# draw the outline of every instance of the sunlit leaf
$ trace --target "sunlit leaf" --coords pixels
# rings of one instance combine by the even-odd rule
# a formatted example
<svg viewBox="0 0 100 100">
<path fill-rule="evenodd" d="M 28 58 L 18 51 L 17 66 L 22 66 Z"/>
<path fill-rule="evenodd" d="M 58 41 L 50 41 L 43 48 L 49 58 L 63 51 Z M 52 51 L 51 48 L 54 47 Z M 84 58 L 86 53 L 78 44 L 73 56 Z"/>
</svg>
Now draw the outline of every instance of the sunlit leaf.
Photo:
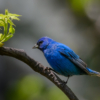
<svg viewBox="0 0 100 100">
<path fill-rule="evenodd" d="M 2 35 L 0 32 L 0 37 L 1 39 Z"/>
<path fill-rule="evenodd" d="M 22 16 L 17 14 L 8 13 L 8 15 L 13 16 L 18 16 L 16 17 Z"/>
<path fill-rule="evenodd" d="M 13 22 L 11 21 L 14 20 L 21 20 L 18 18 L 20 15 L 9 13 L 9 12 L 6 8 L 5 13 L 5 15 L 1 14 L 0 15 L 0 26 L 2 26 L 4 30 L 2 35 L 1 33 L 0 36 L 0 47 L 3 46 L 3 42 L 5 42 L 9 40 L 9 39 L 13 37 L 13 35 L 15 32 L 14 26 L 15 26 Z M 8 30 L 9 30 L 9 31 L 8 32 Z"/>
<path fill-rule="evenodd" d="M 11 19 L 17 20 L 21 20 L 20 19 L 14 16 L 11 16 Z"/>
<path fill-rule="evenodd" d="M 13 37 L 13 34 L 9 34 L 11 35 L 6 36 L 4 40 L 2 40 L 2 42 L 6 42 L 8 40 L 12 37 Z"/>
<path fill-rule="evenodd" d="M 10 25 L 14 25 L 14 23 L 9 19 L 8 18 L 8 22 Z"/>
<path fill-rule="evenodd" d="M 4 23 L 1 19 L 0 22 L 0 26 L 4 26 Z"/>
<path fill-rule="evenodd" d="M 1 14 L 0 14 L 1 17 L 5 15 Z"/>
<path fill-rule="evenodd" d="M 16 20 L 21 20 L 17 17 L 22 16 L 20 15 L 8 13 L 8 16 L 10 16 L 10 18 Z"/>
<path fill-rule="evenodd" d="M 15 29 L 11 26 L 13 25 L 10 25 L 9 32 L 9 33 L 13 33 L 11 34 L 15 33 Z"/>
</svg>

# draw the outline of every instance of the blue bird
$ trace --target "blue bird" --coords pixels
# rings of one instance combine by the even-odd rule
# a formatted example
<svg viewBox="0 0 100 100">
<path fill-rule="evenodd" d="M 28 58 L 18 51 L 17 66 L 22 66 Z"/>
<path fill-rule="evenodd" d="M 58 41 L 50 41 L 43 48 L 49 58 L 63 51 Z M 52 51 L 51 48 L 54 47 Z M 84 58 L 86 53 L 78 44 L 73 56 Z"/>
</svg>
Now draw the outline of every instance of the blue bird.
<svg viewBox="0 0 100 100">
<path fill-rule="evenodd" d="M 100 73 L 96 71 L 92 70 L 91 69 L 87 67 L 87 65 L 73 50 L 67 46 L 61 43 L 57 42 L 54 40 L 48 37 L 44 37 L 40 38 L 33 48 L 37 48 L 41 50 L 44 54 L 44 55 L 48 62 L 51 66 L 55 72 L 61 75 L 68 77 L 66 82 L 64 83 L 67 83 L 70 76 L 77 75 L 85 75 L 96 76 L 100 77 Z"/>
</svg>

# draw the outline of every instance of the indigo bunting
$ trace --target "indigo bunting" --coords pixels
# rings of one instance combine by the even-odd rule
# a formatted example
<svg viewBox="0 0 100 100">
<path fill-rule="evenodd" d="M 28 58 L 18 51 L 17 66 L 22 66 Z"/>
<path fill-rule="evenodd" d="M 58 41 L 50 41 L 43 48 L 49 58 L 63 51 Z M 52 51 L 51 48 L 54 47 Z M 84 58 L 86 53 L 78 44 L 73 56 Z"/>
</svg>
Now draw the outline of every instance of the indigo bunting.
<svg viewBox="0 0 100 100">
<path fill-rule="evenodd" d="M 37 48 L 41 50 L 44 54 L 44 55 L 48 62 L 50 64 L 54 71 L 61 75 L 67 76 L 68 78 L 66 82 L 65 82 L 66 84 L 70 76 L 77 75 L 87 75 L 96 76 L 100 77 L 100 73 L 96 71 L 92 70 L 91 69 L 87 67 L 87 65 L 73 50 L 67 46 L 61 43 L 57 42 L 54 40 L 48 37 L 43 37 L 39 39 L 33 48 Z"/>
</svg>

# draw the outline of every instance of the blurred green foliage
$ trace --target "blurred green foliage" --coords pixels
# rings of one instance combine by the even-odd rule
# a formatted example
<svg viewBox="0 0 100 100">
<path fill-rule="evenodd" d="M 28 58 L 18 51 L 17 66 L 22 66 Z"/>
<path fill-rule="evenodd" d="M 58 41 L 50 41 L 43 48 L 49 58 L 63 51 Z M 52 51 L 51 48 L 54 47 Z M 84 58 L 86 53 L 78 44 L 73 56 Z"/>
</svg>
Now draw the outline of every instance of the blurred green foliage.
<svg viewBox="0 0 100 100">
<path fill-rule="evenodd" d="M 83 15 L 85 12 L 85 7 L 92 2 L 94 1 L 92 0 L 69 0 L 71 7 L 75 13 L 79 15 Z"/>
<path fill-rule="evenodd" d="M 8 10 L 5 10 L 5 15 L 1 14 L 0 15 L 0 25 L 1 29 L 4 28 L 4 32 L 2 33 L 0 33 L 0 47 L 4 46 L 3 45 L 3 41 L 4 42 L 8 41 L 12 36 L 13 38 L 13 34 L 15 33 L 15 30 L 13 26 L 15 26 L 13 22 L 12 23 L 13 18 L 15 20 L 19 20 L 19 18 L 17 18 L 21 15 L 9 13 Z M 8 26 L 9 24 L 9 28 Z M 9 31 L 8 32 L 8 30 L 9 30 Z"/>
<path fill-rule="evenodd" d="M 8 90 L 6 98 L 8 100 L 68 100 L 68 99 L 62 91 L 57 88 L 58 87 L 52 86 L 50 87 L 46 85 L 47 84 L 43 82 L 39 77 L 31 75 L 27 75 L 29 76 L 26 76 L 19 81 L 17 82 L 16 83 L 13 87 L 11 85 L 12 89 L 11 88 L 9 89 Z"/>
</svg>

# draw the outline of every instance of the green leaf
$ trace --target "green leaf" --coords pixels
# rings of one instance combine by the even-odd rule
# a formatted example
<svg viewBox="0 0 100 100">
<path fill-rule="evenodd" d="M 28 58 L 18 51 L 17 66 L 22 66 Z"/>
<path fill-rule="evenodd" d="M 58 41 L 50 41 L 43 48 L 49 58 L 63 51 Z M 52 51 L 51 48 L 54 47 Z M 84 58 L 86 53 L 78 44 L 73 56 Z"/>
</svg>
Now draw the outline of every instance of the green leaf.
<svg viewBox="0 0 100 100">
<path fill-rule="evenodd" d="M 0 19 L 2 19 L 3 20 L 6 16 L 2 14 L 0 14 Z"/>
<path fill-rule="evenodd" d="M 1 20 L 0 21 L 0 26 L 4 26 L 5 23 Z"/>
<path fill-rule="evenodd" d="M 10 25 L 9 32 L 9 33 L 13 33 L 11 34 L 15 33 L 15 29 L 11 26 L 13 25 Z"/>
<path fill-rule="evenodd" d="M 12 37 L 13 37 L 13 34 L 12 34 L 8 35 L 8 36 L 4 38 L 5 39 L 1 41 L 3 42 L 6 42 L 8 40 Z"/>
<path fill-rule="evenodd" d="M 9 11 L 8 13 L 8 9 L 5 10 L 5 15 L 8 15 Z"/>
<path fill-rule="evenodd" d="M 16 17 L 22 16 L 17 14 L 8 13 L 8 15 L 13 16 L 18 16 Z"/>
<path fill-rule="evenodd" d="M 9 13 L 9 12 L 6 8 L 5 13 L 5 15 L 1 14 L 0 15 L 0 26 L 2 26 L 4 30 L 2 35 L 1 33 L 0 36 L 0 47 L 3 46 L 3 42 L 4 42 L 8 41 L 12 36 L 13 38 L 13 34 L 15 33 L 15 30 L 13 26 L 14 26 L 14 22 L 13 24 L 12 20 L 21 20 L 17 17 L 21 16 L 21 15 Z M 0 29 L 1 29 L 1 28 L 0 27 Z M 9 31 L 8 32 L 8 30 L 9 30 Z"/>
<path fill-rule="evenodd" d="M 21 15 L 8 13 L 8 15 L 13 21 L 13 19 L 17 20 L 21 20 L 17 17 L 21 16 Z"/>
<path fill-rule="evenodd" d="M 6 15 L 0 14 L 1 17 L 4 16 Z"/>
<path fill-rule="evenodd" d="M 14 16 L 11 16 L 11 19 L 20 20 L 20 19 Z"/>
<path fill-rule="evenodd" d="M 14 25 L 14 23 L 9 19 L 8 18 L 8 22 L 10 25 Z"/>
<path fill-rule="evenodd" d="M 0 34 L 0 38 L 1 38 L 3 34 Z"/>
<path fill-rule="evenodd" d="M 1 42 L 3 38 L 3 34 L 1 33 L 0 33 L 0 40 Z"/>
</svg>

